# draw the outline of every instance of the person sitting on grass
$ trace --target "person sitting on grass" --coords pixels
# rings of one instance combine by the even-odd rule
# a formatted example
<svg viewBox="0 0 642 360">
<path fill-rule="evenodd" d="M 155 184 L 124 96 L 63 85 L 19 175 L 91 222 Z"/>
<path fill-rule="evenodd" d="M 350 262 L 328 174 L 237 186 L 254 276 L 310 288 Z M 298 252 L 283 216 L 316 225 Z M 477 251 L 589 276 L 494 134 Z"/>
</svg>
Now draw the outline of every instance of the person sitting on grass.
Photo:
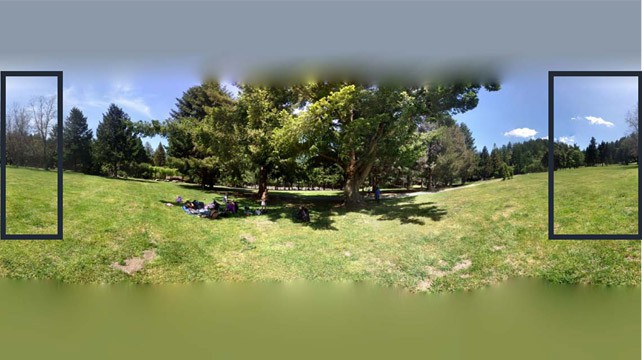
<svg viewBox="0 0 642 360">
<path fill-rule="evenodd" d="M 233 213 L 234 213 L 234 206 L 231 200 L 228 200 L 226 206 L 226 212 Z"/>
<path fill-rule="evenodd" d="M 220 213 L 216 210 L 212 208 L 213 209 L 209 209 L 207 212 L 200 215 L 203 218 L 214 219 L 218 218 L 219 214 Z"/>
<path fill-rule="evenodd" d="M 298 211 L 296 215 L 296 219 L 300 221 L 306 222 L 310 222 L 309 210 L 304 206 L 300 206 Z"/>
</svg>

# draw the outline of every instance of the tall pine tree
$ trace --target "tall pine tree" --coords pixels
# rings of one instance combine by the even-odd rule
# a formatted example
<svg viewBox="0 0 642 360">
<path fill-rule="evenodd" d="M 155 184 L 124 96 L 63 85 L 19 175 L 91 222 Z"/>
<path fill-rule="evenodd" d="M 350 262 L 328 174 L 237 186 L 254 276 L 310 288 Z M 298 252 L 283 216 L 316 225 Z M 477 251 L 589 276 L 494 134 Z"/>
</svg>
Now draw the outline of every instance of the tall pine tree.
<svg viewBox="0 0 642 360">
<path fill-rule="evenodd" d="M 141 150 L 145 151 L 139 138 L 133 134 L 131 121 L 128 115 L 120 108 L 114 104 L 111 104 L 107 112 L 103 115 L 103 119 L 99 124 L 97 129 L 96 150 L 97 159 L 107 168 L 107 171 L 110 176 L 117 176 L 119 171 L 124 169 L 133 161 L 137 159 Z"/>
<path fill-rule="evenodd" d="M 89 172 L 92 166 L 92 148 L 93 134 L 92 130 L 88 128 L 87 119 L 79 108 L 74 107 L 71 110 L 65 122 L 63 132 L 63 163 L 65 169 L 76 171 Z"/>
<path fill-rule="evenodd" d="M 163 146 L 160 142 L 159 144 L 155 152 L 154 151 L 153 161 L 156 166 L 165 166 L 166 162 L 166 154 Z"/>
<path fill-rule="evenodd" d="M 588 166 L 592 166 L 596 165 L 599 159 L 599 154 L 598 152 L 596 139 L 593 137 L 591 137 L 590 143 L 586 150 L 585 160 L 587 165 Z"/>
<path fill-rule="evenodd" d="M 490 178 L 492 175 L 492 170 L 490 167 L 490 155 L 486 146 L 484 146 L 480 154 L 479 159 L 478 169 L 480 177 L 482 180 Z"/>
</svg>

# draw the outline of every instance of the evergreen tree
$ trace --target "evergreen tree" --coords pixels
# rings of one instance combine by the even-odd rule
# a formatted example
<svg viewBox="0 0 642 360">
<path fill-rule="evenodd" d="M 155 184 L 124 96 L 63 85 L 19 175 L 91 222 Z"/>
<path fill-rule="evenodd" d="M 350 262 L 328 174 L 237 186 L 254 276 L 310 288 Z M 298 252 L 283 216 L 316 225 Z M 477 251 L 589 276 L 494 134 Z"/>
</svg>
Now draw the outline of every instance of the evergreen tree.
<svg viewBox="0 0 642 360">
<path fill-rule="evenodd" d="M 144 144 L 146 154 L 149 159 L 153 159 L 154 157 L 154 151 L 150 143 L 149 142 L 145 142 L 145 146 Z"/>
<path fill-rule="evenodd" d="M 92 146 L 93 134 L 92 130 L 88 128 L 87 119 L 79 108 L 74 107 L 71 110 L 65 122 L 63 132 L 63 160 L 64 168 L 75 171 L 89 172 L 92 167 Z"/>
<path fill-rule="evenodd" d="M 111 104 L 97 128 L 96 151 L 97 158 L 101 163 L 107 167 L 107 171 L 110 176 L 117 176 L 119 171 L 127 167 L 131 162 L 136 161 L 141 151 L 145 153 L 140 139 L 133 134 L 131 121 L 128 115 L 120 108 L 114 104 Z"/>
<path fill-rule="evenodd" d="M 491 174 L 489 165 L 490 163 L 490 156 L 488 150 L 486 146 L 484 146 L 480 154 L 479 159 L 478 171 L 480 172 L 480 178 L 482 179 L 486 179 L 490 178 L 492 174 Z"/>
<path fill-rule="evenodd" d="M 217 81 L 206 81 L 202 84 L 191 88 L 184 92 L 182 97 L 177 99 L 176 108 L 170 112 L 172 117 L 166 124 L 165 133 L 168 141 L 167 160 L 181 172 L 196 181 L 200 181 L 201 187 L 212 186 L 219 176 L 223 161 L 231 161 L 230 156 L 241 152 L 232 153 L 239 139 L 236 135 L 234 107 L 235 103 L 230 94 Z M 240 173 L 241 167 L 228 167 L 228 174 L 232 170 Z M 222 157 L 223 152 L 228 155 Z"/>
<path fill-rule="evenodd" d="M 487 170 L 491 177 L 501 177 L 501 172 L 503 161 L 499 149 L 494 144 L 491 152 L 488 170 Z"/>
<path fill-rule="evenodd" d="M 590 143 L 586 150 L 585 160 L 587 165 L 588 166 L 592 166 L 596 165 L 599 159 L 599 155 L 597 147 L 596 139 L 593 137 L 591 137 Z"/>
<path fill-rule="evenodd" d="M 165 166 L 166 162 L 166 154 L 163 146 L 160 142 L 153 156 L 153 161 L 156 166 Z"/>
<path fill-rule="evenodd" d="M 607 150 L 608 145 L 603 140 L 598 146 L 597 148 L 598 152 L 598 163 L 603 164 L 601 165 L 606 165 L 608 161 L 608 148 Z"/>
<path fill-rule="evenodd" d="M 462 123 L 458 125 L 465 138 L 465 142 L 467 149 L 468 149 L 472 151 L 476 151 L 475 142 L 475 140 L 470 129 L 465 123 Z"/>
</svg>

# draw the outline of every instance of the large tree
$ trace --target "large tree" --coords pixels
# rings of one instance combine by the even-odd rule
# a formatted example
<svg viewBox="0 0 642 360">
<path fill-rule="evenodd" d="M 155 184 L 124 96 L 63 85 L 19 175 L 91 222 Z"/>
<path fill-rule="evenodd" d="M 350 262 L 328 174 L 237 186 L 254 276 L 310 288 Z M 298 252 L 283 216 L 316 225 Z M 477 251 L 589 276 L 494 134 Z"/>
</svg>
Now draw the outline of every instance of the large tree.
<svg viewBox="0 0 642 360">
<path fill-rule="evenodd" d="M 285 127 L 277 132 L 277 137 L 283 141 L 293 141 L 306 151 L 336 164 L 343 170 L 345 181 L 344 194 L 347 207 L 359 205 L 363 200 L 358 188 L 368 176 L 377 160 L 398 156 L 400 149 L 414 137 L 420 124 L 435 122 L 446 115 L 451 115 L 473 109 L 478 103 L 477 93 L 482 86 L 475 83 L 458 83 L 454 84 L 416 87 L 385 85 L 342 84 L 337 90 L 329 91 L 327 95 L 312 103 L 298 115 L 290 118 Z M 497 90 L 497 85 L 489 85 L 486 89 Z"/>
<path fill-rule="evenodd" d="M 82 111 L 75 107 L 73 107 L 65 121 L 63 132 L 63 159 L 65 168 L 75 171 L 89 172 L 92 166 L 92 156 L 91 152 L 93 136 L 93 132 L 88 126 L 87 120 Z"/>
<path fill-rule="evenodd" d="M 177 99 L 176 108 L 171 113 L 172 118 L 167 121 L 161 132 L 168 138 L 168 161 L 181 172 L 195 180 L 199 181 L 202 187 L 212 186 L 221 174 L 222 164 L 230 159 L 226 155 L 232 154 L 231 149 L 235 148 L 238 138 L 235 134 L 235 123 L 233 111 L 235 102 L 230 93 L 217 81 L 209 80 L 187 90 L 182 97 Z"/>
<path fill-rule="evenodd" d="M 455 180 L 459 180 L 463 183 L 472 175 L 475 168 L 475 159 L 474 152 L 468 148 L 466 141 L 466 135 L 458 126 L 449 126 L 441 129 L 438 139 L 440 146 L 440 150 L 435 162 L 434 173 L 435 179 L 445 186 L 452 186 Z"/>
<path fill-rule="evenodd" d="M 153 154 L 153 159 L 154 165 L 159 166 L 165 166 L 166 162 L 166 153 L 164 149 L 164 147 L 160 142 L 156 150 Z"/>
<path fill-rule="evenodd" d="M 261 197 L 267 188 L 269 178 L 277 167 L 289 167 L 291 156 L 288 149 L 282 148 L 282 153 L 288 153 L 288 156 L 282 156 L 275 146 L 274 135 L 275 130 L 280 129 L 288 120 L 298 100 L 297 92 L 291 87 L 281 86 L 262 86 L 247 84 L 242 84 L 241 93 L 238 103 L 237 111 L 239 118 L 243 123 L 242 136 L 240 140 L 244 147 L 244 151 L 247 155 L 253 171 L 257 172 L 258 191 L 257 195 Z"/>
<path fill-rule="evenodd" d="M 114 104 L 111 104 L 97 128 L 96 151 L 97 159 L 107 167 L 108 174 L 112 176 L 117 176 L 120 170 L 126 169 L 128 165 L 140 159 L 141 151 L 144 155 L 144 148 L 140 139 L 133 131 L 133 125 L 128 114 Z"/>
</svg>

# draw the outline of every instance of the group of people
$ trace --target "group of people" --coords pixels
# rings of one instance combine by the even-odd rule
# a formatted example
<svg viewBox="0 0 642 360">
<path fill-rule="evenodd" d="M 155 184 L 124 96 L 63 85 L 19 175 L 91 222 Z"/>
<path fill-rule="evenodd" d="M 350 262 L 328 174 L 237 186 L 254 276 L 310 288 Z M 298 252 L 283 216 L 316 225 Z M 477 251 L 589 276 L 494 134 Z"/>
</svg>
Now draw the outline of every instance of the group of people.
<svg viewBox="0 0 642 360">
<path fill-rule="evenodd" d="M 193 215 L 197 215 L 203 218 L 215 219 L 219 217 L 235 216 L 241 214 L 246 216 L 255 215 L 261 215 L 266 213 L 266 202 L 267 198 L 266 194 L 262 197 L 261 208 L 254 210 L 247 206 L 244 207 L 243 211 L 239 211 L 239 204 L 235 201 L 229 200 L 227 192 L 223 197 L 223 202 L 219 203 L 214 198 L 211 203 L 207 204 L 197 200 L 187 201 L 183 202 L 181 195 L 177 197 L 176 202 L 178 205 L 182 205 L 183 210 L 188 214 Z"/>
<path fill-rule="evenodd" d="M 220 217 L 237 216 L 241 215 L 245 216 L 260 215 L 267 213 L 267 190 L 261 197 L 261 207 L 257 209 L 252 209 L 247 205 L 240 211 L 239 205 L 236 201 L 230 200 L 227 193 L 223 197 L 222 204 L 213 199 L 211 203 L 207 204 L 197 200 L 188 200 L 183 202 L 182 196 L 178 196 L 175 201 L 176 205 L 182 206 L 183 210 L 188 214 L 210 219 L 215 219 Z M 310 222 L 310 214 L 309 209 L 304 206 L 300 206 L 294 216 L 295 219 L 302 222 Z"/>
</svg>

